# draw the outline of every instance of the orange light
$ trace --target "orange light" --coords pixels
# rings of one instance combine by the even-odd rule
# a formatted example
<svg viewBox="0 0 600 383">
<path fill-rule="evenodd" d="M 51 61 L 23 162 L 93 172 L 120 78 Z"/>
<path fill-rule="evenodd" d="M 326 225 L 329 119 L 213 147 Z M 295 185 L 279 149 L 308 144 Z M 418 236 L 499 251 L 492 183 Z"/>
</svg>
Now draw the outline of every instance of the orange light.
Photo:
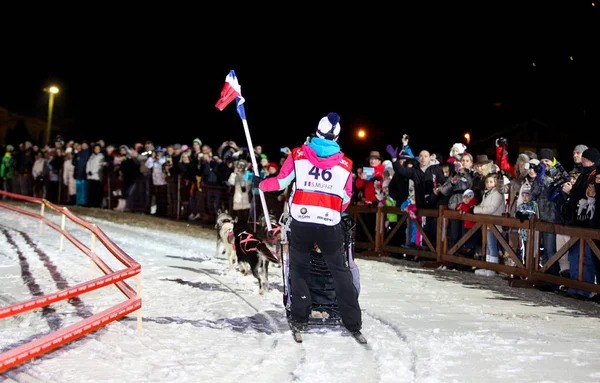
<svg viewBox="0 0 600 383">
<path fill-rule="evenodd" d="M 362 129 L 360 129 L 359 131 L 358 129 L 357 136 L 360 138 L 365 138 L 366 136 L 366 132 Z"/>
<path fill-rule="evenodd" d="M 470 142 L 470 138 L 471 138 L 469 133 L 465 133 L 464 136 L 464 137 L 466 140 L 467 144 L 471 143 Z"/>
</svg>

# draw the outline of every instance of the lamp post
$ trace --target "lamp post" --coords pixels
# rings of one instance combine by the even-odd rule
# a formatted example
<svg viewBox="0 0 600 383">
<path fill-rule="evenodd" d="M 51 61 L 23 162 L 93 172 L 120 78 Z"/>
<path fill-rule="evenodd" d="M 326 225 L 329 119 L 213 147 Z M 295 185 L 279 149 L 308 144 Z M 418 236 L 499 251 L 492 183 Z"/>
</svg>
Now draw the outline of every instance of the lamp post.
<svg viewBox="0 0 600 383">
<path fill-rule="evenodd" d="M 47 91 L 49 93 L 48 114 L 47 121 L 46 144 L 46 145 L 50 145 L 51 131 L 52 121 L 52 117 L 54 102 L 54 95 L 58 93 L 59 92 L 59 88 L 55 86 L 52 86 L 43 90 Z"/>
<path fill-rule="evenodd" d="M 470 142 L 470 140 L 471 138 L 469 133 L 465 133 L 464 136 L 465 139 L 467 144 L 471 143 Z"/>
</svg>

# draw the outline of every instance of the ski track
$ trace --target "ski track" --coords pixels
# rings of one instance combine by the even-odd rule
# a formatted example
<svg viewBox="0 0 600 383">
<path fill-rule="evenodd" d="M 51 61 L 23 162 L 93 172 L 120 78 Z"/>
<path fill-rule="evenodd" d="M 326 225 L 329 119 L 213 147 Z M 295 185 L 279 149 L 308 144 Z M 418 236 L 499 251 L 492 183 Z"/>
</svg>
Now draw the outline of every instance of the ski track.
<svg viewBox="0 0 600 383">
<path fill-rule="evenodd" d="M 412 377 L 411 381 L 417 381 L 418 374 L 417 371 L 417 364 L 418 356 L 415 347 L 405 334 L 403 330 L 399 328 L 399 326 L 388 321 L 376 314 L 373 314 L 365 310 L 365 314 L 385 326 L 392 330 L 396 337 L 406 343 L 409 349 L 410 359 L 410 367 L 409 369 Z"/>
<path fill-rule="evenodd" d="M 328 380 L 333 382 L 353 380 L 382 382 L 414 381 L 417 374 L 415 352 L 401 330 L 375 314 L 363 310 L 363 333 L 370 343 L 362 346 L 342 329 L 315 329 L 303 334 L 304 342 L 298 345 L 293 339 L 287 323 L 279 289 L 282 283 L 281 268 L 270 269 L 270 290 L 263 296 L 258 295 L 258 283 L 252 276 L 244 276 L 236 270 L 230 271 L 226 258 L 214 257 L 216 251 L 213 243 L 207 242 L 193 243 L 193 237 L 181 234 L 181 241 L 165 244 L 160 242 L 160 231 L 145 231 L 111 222 L 81 217 L 97 224 L 117 245 L 143 265 L 142 289 L 144 330 L 141 334 L 134 330 L 135 316 L 131 315 L 109 325 L 104 334 L 97 331 L 42 357 L 11 370 L 9 377 L 17 381 L 31 381 L 32 376 L 43 377 L 48 364 L 65 370 L 64 374 L 79 373 L 85 381 L 85 369 L 70 365 L 71 356 L 81 358 L 79 347 L 85 342 L 87 351 L 92 348 L 89 359 L 115 361 L 115 351 L 123 355 L 118 366 L 113 364 L 111 368 L 122 371 L 122 380 L 138 381 L 140 376 L 128 376 L 126 370 L 129 363 L 134 363 L 138 353 L 157 353 L 156 363 L 161 367 L 146 381 L 159 381 L 179 379 L 194 371 L 190 360 L 176 360 L 164 357 L 172 347 L 175 354 L 181 353 L 181 339 L 158 339 L 152 336 L 152 327 L 169 325 L 207 327 L 226 332 L 237 326 L 264 345 L 252 348 L 261 353 L 235 357 L 238 368 L 215 368 L 215 376 L 206 376 L 206 370 L 197 373 L 204 378 L 218 378 L 227 381 L 244 380 L 251 371 L 252 381 L 273 380 L 279 373 L 281 381 L 306 382 Z M 52 254 L 58 253 L 60 234 L 45 226 L 38 245 L 23 232 L 19 237 L 20 246 L 26 247 L 27 259 L 36 259 L 48 273 L 37 281 L 44 286 L 58 287 L 65 279 L 74 280 L 73 284 L 89 279 L 89 259 L 65 239 L 63 253 L 81 253 L 59 262 L 60 257 L 49 257 L 41 248 Z M 212 308 L 204 295 L 199 301 L 186 303 L 208 307 L 200 320 L 163 312 L 144 291 L 144 285 L 154 285 L 168 282 L 169 294 L 176 296 L 178 289 L 200 288 L 218 303 L 225 301 L 232 302 L 224 313 Z M 89 247 L 90 232 L 72 223 L 66 228 Z M 102 244 L 97 241 L 95 252 L 115 270 L 122 269 L 121 263 L 113 262 Z M 21 228 L 38 238 L 38 225 L 36 220 L 20 220 Z M 218 263 L 219 269 L 198 268 L 198 264 L 208 260 Z M 166 255 L 172 262 L 158 261 L 156 257 L 145 259 L 146 254 L 178 254 Z M 232 318 L 239 310 L 251 313 L 250 317 Z M 61 216 L 47 216 L 59 224 Z M 348 353 L 348 341 L 355 346 L 352 353 Z M 128 242 L 129 236 L 135 238 L 135 248 Z M 57 270 L 67 270 L 64 276 L 56 276 Z M 217 349 L 214 354 L 217 358 L 226 356 Z M 253 325 L 263 332 L 258 337 L 251 332 L 258 330 Z M 206 284 L 216 282 L 216 287 L 211 285 L 207 293 Z M 189 370 L 179 375 L 174 369 Z M 95 305 L 93 312 L 106 308 Z M 58 312 L 64 313 L 66 308 L 62 306 Z M 167 233 L 162 235 L 175 236 L 180 234 Z M 211 313 L 219 318 L 210 320 Z M 106 344 L 101 340 L 107 335 Z M 57 262 L 56 267 L 49 259 Z M 225 342 L 232 341 L 226 336 Z M 175 332 L 185 332 L 184 328 Z"/>
<path fill-rule="evenodd" d="M 21 301 L 71 287 L 67 281 L 45 251 L 26 233 L 0 224 L 0 230 L 6 243 L 14 250 L 18 258 L 23 282 L 28 288 L 30 295 L 21 297 Z M 39 338 L 59 329 L 93 315 L 91 309 L 77 296 L 64 301 L 15 316 L 4 320 L 17 320 L 16 326 L 29 329 L 28 335 L 19 339 L 15 339 L 10 343 L 0 343 L 0 353 Z M 35 374 L 35 364 L 39 361 L 50 358 L 57 354 L 60 350 L 54 350 L 49 353 L 41 356 L 32 361 L 33 368 L 26 365 L 18 366 L 6 372 L 6 376 L 16 381 L 31 382 L 39 380 L 30 373 Z M 65 346 L 61 349 L 73 347 L 84 339 L 81 339 Z M 106 329 L 102 328 L 95 332 L 97 336 L 103 334 Z M 31 270 L 44 270 L 44 272 L 35 274 Z M 46 318 L 47 326 L 42 325 Z M 8 304 L 17 303 L 16 302 L 7 302 Z"/>
</svg>

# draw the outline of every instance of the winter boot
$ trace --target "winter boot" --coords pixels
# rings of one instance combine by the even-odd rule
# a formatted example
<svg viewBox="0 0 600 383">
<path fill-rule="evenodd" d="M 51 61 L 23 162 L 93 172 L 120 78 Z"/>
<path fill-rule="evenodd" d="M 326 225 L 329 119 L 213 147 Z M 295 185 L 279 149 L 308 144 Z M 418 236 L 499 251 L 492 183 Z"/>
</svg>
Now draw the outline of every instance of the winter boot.
<svg viewBox="0 0 600 383">
<path fill-rule="evenodd" d="M 289 320 L 289 324 L 292 330 L 293 329 L 295 331 L 300 332 L 309 330 L 308 329 L 308 323 L 295 320 L 290 318 Z"/>
</svg>

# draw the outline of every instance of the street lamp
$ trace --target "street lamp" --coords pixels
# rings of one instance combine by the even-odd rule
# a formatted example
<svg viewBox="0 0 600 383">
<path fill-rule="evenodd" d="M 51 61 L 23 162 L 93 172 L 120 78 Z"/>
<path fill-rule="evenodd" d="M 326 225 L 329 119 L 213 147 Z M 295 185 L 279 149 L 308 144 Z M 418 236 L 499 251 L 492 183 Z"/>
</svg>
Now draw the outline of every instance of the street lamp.
<svg viewBox="0 0 600 383">
<path fill-rule="evenodd" d="M 471 138 L 469 133 L 465 133 L 464 136 L 465 139 L 467 144 L 471 143 L 470 142 L 470 138 Z"/>
<path fill-rule="evenodd" d="M 47 124 L 46 142 L 46 146 L 50 144 L 51 132 L 52 117 L 54 102 L 54 95 L 58 93 L 59 93 L 59 88 L 55 86 L 52 86 L 43 90 L 49 93 L 48 113 Z"/>
</svg>

